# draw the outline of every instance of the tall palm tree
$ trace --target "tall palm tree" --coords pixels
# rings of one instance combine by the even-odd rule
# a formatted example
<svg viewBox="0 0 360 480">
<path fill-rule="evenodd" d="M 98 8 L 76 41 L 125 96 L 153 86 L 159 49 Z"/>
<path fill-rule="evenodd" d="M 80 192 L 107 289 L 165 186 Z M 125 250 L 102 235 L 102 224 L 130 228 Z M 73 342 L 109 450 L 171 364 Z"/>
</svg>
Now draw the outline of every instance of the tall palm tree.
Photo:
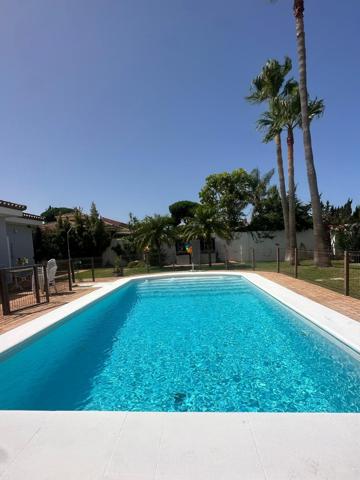
<svg viewBox="0 0 360 480">
<path fill-rule="evenodd" d="M 161 248 L 163 244 L 170 246 L 174 241 L 176 237 L 176 229 L 170 216 L 153 215 L 155 216 L 147 216 L 141 221 L 136 222 L 133 233 L 135 241 L 138 247 L 142 249 L 148 247 L 157 251 L 159 267 L 162 263 L 162 253 Z"/>
<path fill-rule="evenodd" d="M 272 108 L 271 105 L 273 101 L 281 95 L 286 76 L 291 71 L 292 63 L 290 57 L 285 57 L 283 65 L 275 59 L 269 59 L 262 69 L 261 73 L 252 80 L 250 95 L 245 98 L 251 103 L 258 104 L 267 101 L 269 105 L 269 112 Z M 279 189 L 283 213 L 286 244 L 286 258 L 288 255 L 290 243 L 289 234 L 289 217 L 283 161 L 281 137 L 282 129 L 276 126 L 276 123 L 273 122 L 268 135 L 266 135 L 264 141 L 274 140 L 276 147 L 276 153 L 279 182 Z"/>
<path fill-rule="evenodd" d="M 325 231 L 322 218 L 322 211 L 313 154 L 308 107 L 307 73 L 306 56 L 305 32 L 304 23 L 304 0 L 294 0 L 293 9 L 295 18 L 298 60 L 299 68 L 299 90 L 301 106 L 301 110 L 303 137 L 304 146 L 308 180 L 312 207 L 313 222 L 315 246 L 314 255 L 314 263 L 318 266 L 329 266 L 330 262 L 326 247 Z"/>
<path fill-rule="evenodd" d="M 284 128 L 287 132 L 288 168 L 288 194 L 289 216 L 290 259 L 291 263 L 294 263 L 294 251 L 297 246 L 296 233 L 296 207 L 295 186 L 294 163 L 294 130 L 298 127 L 302 127 L 301 108 L 298 82 L 291 80 L 284 86 L 284 95 L 274 100 L 273 105 L 273 113 L 276 112 L 276 120 L 279 128 Z M 308 101 L 308 111 L 309 121 L 323 114 L 324 108 L 324 104 L 322 100 L 315 99 Z"/>
<path fill-rule="evenodd" d="M 197 239 L 203 240 L 208 253 L 209 268 L 212 266 L 211 254 L 212 246 L 212 239 L 214 234 L 218 235 L 219 237 L 227 240 L 231 239 L 231 233 L 228 227 L 218 214 L 215 208 L 202 204 L 197 207 L 193 218 L 183 227 L 182 234 L 186 241 Z"/>
</svg>

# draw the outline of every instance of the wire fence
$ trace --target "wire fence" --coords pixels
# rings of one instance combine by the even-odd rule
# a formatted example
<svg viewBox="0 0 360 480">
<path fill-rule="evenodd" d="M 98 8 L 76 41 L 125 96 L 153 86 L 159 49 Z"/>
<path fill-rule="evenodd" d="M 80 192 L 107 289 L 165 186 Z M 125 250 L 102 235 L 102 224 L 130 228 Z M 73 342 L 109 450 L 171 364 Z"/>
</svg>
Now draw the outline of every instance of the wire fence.
<svg viewBox="0 0 360 480">
<path fill-rule="evenodd" d="M 62 294 L 72 290 L 72 284 L 69 272 L 68 262 L 60 260 L 57 264 L 57 269 L 55 275 L 49 275 L 47 265 L 39 264 L 0 269 L 0 292 L 1 310 L 3 315 L 8 315 L 20 310 L 49 302 L 51 296 Z"/>
<path fill-rule="evenodd" d="M 46 268 L 41 265 L 25 266 L 4 269 L 0 269 L 0 294 L 3 314 L 6 315 L 18 310 L 35 305 L 48 302 L 49 293 L 48 292 L 48 283 L 46 279 Z"/>
<path fill-rule="evenodd" d="M 54 278 L 47 278 L 47 269 L 45 265 L 24 266 L 5 269 L 0 270 L 0 297 L 4 316 L 24 308 L 48 302 L 51 296 L 71 291 L 74 284 L 80 285 L 85 282 L 99 282 L 112 281 L 121 276 L 132 276 L 164 272 L 235 270 L 249 270 L 261 272 L 270 272 L 284 274 L 331 290 L 349 296 L 360 299 L 360 252 L 344 252 L 336 254 L 332 252 L 319 252 L 328 266 L 319 266 L 314 261 L 314 250 L 295 249 L 291 254 L 283 249 L 275 246 L 264 251 L 262 247 L 250 249 L 239 258 L 235 255 L 226 256 L 225 260 L 216 259 L 211 265 L 207 263 L 198 263 L 180 264 L 172 263 L 161 266 L 152 266 L 147 262 L 140 260 L 128 262 L 118 262 L 116 266 L 104 265 L 101 257 L 86 257 L 69 260 L 57 260 L 57 270 Z"/>
<path fill-rule="evenodd" d="M 286 250 L 275 247 L 265 259 L 262 251 L 260 260 L 257 259 L 257 254 L 256 249 L 251 249 L 250 255 L 254 260 L 251 264 L 251 268 L 258 271 L 282 273 L 331 290 L 349 296 L 360 299 L 360 252 L 318 252 L 318 254 L 323 260 L 323 264 L 320 265 L 314 261 L 315 252 L 311 250 L 299 249 L 295 249 L 291 256 Z"/>
</svg>

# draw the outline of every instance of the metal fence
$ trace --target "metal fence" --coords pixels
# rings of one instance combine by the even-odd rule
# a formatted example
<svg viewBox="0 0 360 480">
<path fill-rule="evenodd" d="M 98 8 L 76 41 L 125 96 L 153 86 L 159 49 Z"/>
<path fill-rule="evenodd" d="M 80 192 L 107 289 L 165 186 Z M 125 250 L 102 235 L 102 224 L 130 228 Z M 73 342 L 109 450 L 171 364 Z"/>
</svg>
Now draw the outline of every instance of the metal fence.
<svg viewBox="0 0 360 480">
<path fill-rule="evenodd" d="M 57 270 L 54 278 L 48 278 L 47 266 L 42 264 L 30 265 L 0 269 L 0 296 L 2 315 L 8 315 L 25 308 L 47 303 L 52 295 L 62 294 L 72 289 L 71 279 L 69 273 L 68 262 L 60 261 L 57 264 Z"/>
<path fill-rule="evenodd" d="M 328 251 L 323 254 L 329 259 L 329 266 L 323 268 L 315 265 L 313 260 L 314 256 L 314 251 L 301 248 L 294 250 L 292 261 L 287 260 L 287 252 L 275 245 L 265 251 L 261 248 L 252 248 L 247 252 L 242 252 L 241 258 L 227 258 L 221 261 L 217 259 L 210 267 L 207 263 L 200 263 L 184 265 L 171 264 L 160 266 L 151 266 L 143 262 L 131 262 L 124 267 L 116 268 L 109 265 L 103 265 L 101 258 L 90 258 L 72 259 L 72 282 L 90 282 L 110 280 L 117 276 L 130 276 L 150 273 L 169 272 L 217 270 L 250 270 L 279 273 L 285 274 L 334 291 L 360 299 L 360 252 L 341 252 L 336 254 Z"/>
<path fill-rule="evenodd" d="M 79 284 L 83 282 L 110 281 L 119 276 L 132 276 L 150 273 L 169 272 L 217 270 L 250 270 L 262 272 L 271 272 L 285 274 L 348 296 L 360 299 L 360 252 L 347 252 L 336 254 L 332 252 L 326 252 L 330 266 L 320 267 L 313 264 L 314 252 L 309 250 L 297 249 L 293 252 L 293 262 L 286 258 L 287 252 L 275 246 L 265 251 L 261 248 L 252 248 L 239 258 L 227 258 L 223 261 L 216 260 L 211 266 L 206 263 L 202 264 L 151 266 L 141 261 L 135 261 L 128 263 L 125 267 L 119 266 L 104 265 L 101 258 L 87 257 L 69 260 L 57 260 L 57 271 L 54 279 L 48 282 L 46 265 L 24 266 L 4 269 L 0 270 L 0 297 L 4 316 L 24 308 L 48 302 L 51 295 L 62 294 L 72 290 L 73 284 Z"/>
<path fill-rule="evenodd" d="M 49 291 L 47 277 L 46 267 L 41 265 L 36 265 L 32 266 L 25 266 L 3 269 L 0 270 L 0 292 L 3 315 L 7 315 L 15 311 L 38 304 L 49 302 Z"/>
<path fill-rule="evenodd" d="M 286 261 L 286 251 L 275 246 L 266 259 L 257 260 L 256 249 L 252 249 L 250 253 L 251 260 L 250 262 L 252 270 L 282 273 L 337 292 L 349 296 L 360 299 L 360 252 L 342 252 L 338 253 L 330 252 L 321 252 L 322 255 L 327 258 L 329 265 L 325 267 L 315 265 L 314 260 L 314 251 L 302 249 L 295 249 L 292 257 L 292 261 Z"/>
</svg>

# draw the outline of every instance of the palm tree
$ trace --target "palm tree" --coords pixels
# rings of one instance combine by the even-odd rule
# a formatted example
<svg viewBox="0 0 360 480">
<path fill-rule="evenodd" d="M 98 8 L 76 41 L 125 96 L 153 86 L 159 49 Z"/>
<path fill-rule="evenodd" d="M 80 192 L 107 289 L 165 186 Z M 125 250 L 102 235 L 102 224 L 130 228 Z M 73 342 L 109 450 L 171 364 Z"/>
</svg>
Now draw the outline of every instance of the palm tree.
<svg viewBox="0 0 360 480">
<path fill-rule="evenodd" d="M 326 252 L 326 246 L 325 231 L 322 218 L 322 213 L 320 197 L 318 188 L 316 171 L 314 162 L 308 110 L 307 68 L 306 61 L 306 51 L 304 21 L 304 0 L 294 0 L 293 9 L 295 18 L 297 46 L 299 69 L 299 90 L 301 106 L 301 110 L 303 137 L 304 146 L 308 180 L 312 207 L 313 222 L 315 246 L 314 255 L 314 261 L 315 265 L 324 267 L 330 265 L 329 255 Z"/>
<path fill-rule="evenodd" d="M 296 205 L 295 186 L 294 163 L 294 129 L 302 126 L 301 108 L 298 83 L 291 79 L 285 86 L 283 96 L 275 99 L 272 106 L 278 127 L 286 129 L 287 133 L 288 165 L 288 194 L 289 216 L 290 259 L 292 265 L 295 262 L 294 253 L 297 246 L 296 233 Z M 308 101 L 308 109 L 309 121 L 323 114 L 324 108 L 324 104 L 322 100 L 315 99 Z"/>
<path fill-rule="evenodd" d="M 227 240 L 231 239 L 231 233 L 228 227 L 218 214 L 215 208 L 203 204 L 198 206 L 193 217 L 188 224 L 183 227 L 182 233 L 185 240 L 190 241 L 196 239 L 202 240 L 206 246 L 208 254 L 209 267 L 212 266 L 211 254 L 212 244 L 212 238 L 214 234 L 218 235 L 219 237 Z"/>
<path fill-rule="evenodd" d="M 276 59 L 271 59 L 267 61 L 259 75 L 252 80 L 251 91 L 250 95 L 246 98 L 250 103 L 257 104 L 267 101 L 269 104 L 269 114 L 272 118 L 272 102 L 281 95 L 286 76 L 291 71 L 292 63 L 290 57 L 285 57 L 284 63 L 280 64 Z M 268 126 L 269 130 L 266 135 L 264 141 L 268 142 L 274 140 L 276 147 L 276 153 L 279 182 L 279 189 L 283 213 L 286 244 L 286 257 L 288 257 L 290 243 L 289 234 L 289 216 L 283 162 L 281 137 L 282 129 L 278 127 L 274 119 L 269 118 L 270 122 Z"/>
<path fill-rule="evenodd" d="M 161 249 L 162 245 L 165 244 L 169 246 L 173 243 L 176 237 L 176 230 L 171 217 L 158 215 L 157 214 L 153 216 L 147 216 L 141 221 L 136 222 L 133 233 L 136 244 L 142 250 L 146 248 L 154 249 L 157 253 L 159 266 L 162 264 Z"/>
<path fill-rule="evenodd" d="M 249 174 L 249 200 L 253 207 L 251 218 L 253 220 L 255 214 L 260 210 L 261 205 L 263 201 L 267 196 L 270 181 L 274 174 L 274 169 L 272 169 L 263 175 L 262 177 L 259 168 L 254 168 Z"/>
</svg>

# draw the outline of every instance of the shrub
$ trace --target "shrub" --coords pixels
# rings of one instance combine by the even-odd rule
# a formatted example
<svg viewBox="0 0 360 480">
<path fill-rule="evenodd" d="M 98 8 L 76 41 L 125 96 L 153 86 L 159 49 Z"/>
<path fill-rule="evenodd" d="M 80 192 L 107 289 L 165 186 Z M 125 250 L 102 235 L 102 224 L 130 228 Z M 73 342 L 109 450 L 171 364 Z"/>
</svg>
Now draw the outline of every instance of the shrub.
<svg viewBox="0 0 360 480">
<path fill-rule="evenodd" d="M 132 261 L 127 264 L 127 267 L 130 268 L 142 267 L 146 267 L 146 265 L 144 261 L 140 260 L 134 260 L 136 261 Z"/>
</svg>

